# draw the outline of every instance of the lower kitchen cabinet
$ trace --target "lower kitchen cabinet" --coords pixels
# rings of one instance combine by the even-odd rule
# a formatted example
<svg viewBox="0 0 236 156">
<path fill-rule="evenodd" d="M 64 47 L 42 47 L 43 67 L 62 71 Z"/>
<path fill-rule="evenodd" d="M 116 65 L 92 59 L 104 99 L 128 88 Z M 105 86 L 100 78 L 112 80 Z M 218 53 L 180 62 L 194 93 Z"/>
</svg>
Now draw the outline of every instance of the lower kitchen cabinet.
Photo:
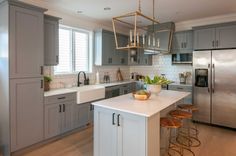
<svg viewBox="0 0 236 156">
<path fill-rule="evenodd" d="M 65 94 L 52 96 L 45 97 L 45 110 L 44 115 L 45 113 L 44 122 L 44 129 L 45 139 L 47 139 L 61 134 L 69 131 L 73 129 L 74 128 L 73 117 L 74 117 L 73 114 L 74 106 L 76 103 L 76 93 L 67 93 L 69 94 Z"/>
<path fill-rule="evenodd" d="M 11 110 L 10 114 L 11 122 L 11 151 L 13 152 L 15 151 L 31 145 L 39 142 L 43 140 L 44 125 L 43 118 L 44 120 L 43 113 L 44 109 L 43 100 L 43 93 L 42 78 L 32 78 L 30 79 L 16 79 L 10 80 L 10 102 Z"/>
<path fill-rule="evenodd" d="M 188 85 L 184 85 L 183 83 L 183 85 L 179 84 L 180 85 L 173 84 L 175 85 L 170 84 L 168 87 L 168 90 L 172 90 L 177 91 L 187 92 L 191 93 L 190 95 L 183 99 L 183 103 L 186 104 L 192 104 L 192 90 L 192 86 Z"/>
<path fill-rule="evenodd" d="M 74 128 L 78 128 L 84 126 L 86 126 L 90 121 L 90 115 L 91 117 L 90 111 L 91 107 L 90 105 L 92 104 L 88 103 L 83 103 L 85 104 L 76 104 L 74 107 Z"/>
<path fill-rule="evenodd" d="M 157 146 L 158 142 L 151 142 L 150 136 L 155 137 L 159 136 L 159 129 L 154 127 L 159 125 L 157 118 L 159 114 L 157 114 L 155 118 L 149 120 L 145 117 L 113 110 L 95 106 L 94 119 L 94 156 L 118 156 L 116 155 L 123 156 L 154 156 L 150 153 L 158 153 L 160 149 L 154 148 L 146 149 L 148 144 L 152 144 L 153 147 Z M 155 129 L 151 135 L 149 129 Z"/>
</svg>

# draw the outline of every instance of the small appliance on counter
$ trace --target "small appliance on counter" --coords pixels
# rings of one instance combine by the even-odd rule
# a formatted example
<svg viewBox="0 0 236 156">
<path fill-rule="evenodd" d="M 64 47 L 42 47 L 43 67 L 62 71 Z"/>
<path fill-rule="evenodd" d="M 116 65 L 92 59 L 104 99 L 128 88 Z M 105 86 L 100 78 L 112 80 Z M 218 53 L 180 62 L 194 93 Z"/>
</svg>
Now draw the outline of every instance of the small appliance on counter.
<svg viewBox="0 0 236 156">
<path fill-rule="evenodd" d="M 103 79 L 103 83 L 110 83 L 110 77 L 108 72 L 105 72 L 104 75 Z"/>
<path fill-rule="evenodd" d="M 180 84 L 186 84 L 187 80 L 187 78 L 191 76 L 191 72 L 182 72 L 184 73 L 179 73 L 179 76 Z"/>
</svg>

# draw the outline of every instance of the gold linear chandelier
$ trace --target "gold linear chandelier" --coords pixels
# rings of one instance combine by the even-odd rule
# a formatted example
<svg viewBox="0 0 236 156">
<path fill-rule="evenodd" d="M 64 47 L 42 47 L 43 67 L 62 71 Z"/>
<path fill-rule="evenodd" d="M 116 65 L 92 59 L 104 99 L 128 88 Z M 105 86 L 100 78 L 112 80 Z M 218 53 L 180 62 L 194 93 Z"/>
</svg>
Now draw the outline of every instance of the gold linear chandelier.
<svg viewBox="0 0 236 156">
<path fill-rule="evenodd" d="M 153 17 L 149 17 L 145 15 L 141 12 L 141 0 L 138 1 L 139 6 L 137 11 L 128 13 L 120 16 L 114 17 L 112 19 L 113 28 L 115 39 L 116 49 L 138 49 L 136 48 L 155 49 L 159 47 L 160 47 L 160 41 L 156 35 L 155 30 L 155 24 L 159 24 L 158 20 L 155 19 L 155 5 L 154 0 L 153 1 Z M 120 43 L 119 42 L 116 29 L 116 24 L 119 24 L 119 26 L 125 26 L 129 28 L 129 32 L 127 32 L 128 37 L 129 35 L 129 39 L 128 43 L 124 44 Z"/>
</svg>

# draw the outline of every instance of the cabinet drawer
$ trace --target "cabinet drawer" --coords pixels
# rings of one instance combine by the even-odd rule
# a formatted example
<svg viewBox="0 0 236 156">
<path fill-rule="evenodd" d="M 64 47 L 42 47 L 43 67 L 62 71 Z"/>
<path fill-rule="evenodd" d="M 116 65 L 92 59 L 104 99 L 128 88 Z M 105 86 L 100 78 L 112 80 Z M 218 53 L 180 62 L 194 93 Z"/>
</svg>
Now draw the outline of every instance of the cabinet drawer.
<svg viewBox="0 0 236 156">
<path fill-rule="evenodd" d="M 61 102 L 72 100 L 76 100 L 76 93 L 66 93 L 68 94 L 63 94 L 52 96 L 45 97 L 44 102 L 45 104 L 49 104 Z"/>
<path fill-rule="evenodd" d="M 192 92 L 192 87 L 191 86 L 179 85 L 169 85 L 168 88 L 168 90 L 180 91 L 191 92 Z"/>
</svg>

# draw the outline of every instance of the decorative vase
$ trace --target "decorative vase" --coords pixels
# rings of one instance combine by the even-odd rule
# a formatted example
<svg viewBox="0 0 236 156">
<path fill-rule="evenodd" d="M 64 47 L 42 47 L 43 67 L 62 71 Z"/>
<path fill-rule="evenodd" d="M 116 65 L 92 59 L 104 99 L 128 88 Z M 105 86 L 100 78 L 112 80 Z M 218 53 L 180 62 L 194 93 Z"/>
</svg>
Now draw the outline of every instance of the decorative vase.
<svg viewBox="0 0 236 156">
<path fill-rule="evenodd" d="M 50 82 L 44 81 L 44 91 L 49 91 L 50 89 Z"/>
<path fill-rule="evenodd" d="M 148 84 L 147 87 L 147 91 L 149 91 L 154 94 L 159 94 L 161 91 L 161 85 L 152 85 Z"/>
</svg>

